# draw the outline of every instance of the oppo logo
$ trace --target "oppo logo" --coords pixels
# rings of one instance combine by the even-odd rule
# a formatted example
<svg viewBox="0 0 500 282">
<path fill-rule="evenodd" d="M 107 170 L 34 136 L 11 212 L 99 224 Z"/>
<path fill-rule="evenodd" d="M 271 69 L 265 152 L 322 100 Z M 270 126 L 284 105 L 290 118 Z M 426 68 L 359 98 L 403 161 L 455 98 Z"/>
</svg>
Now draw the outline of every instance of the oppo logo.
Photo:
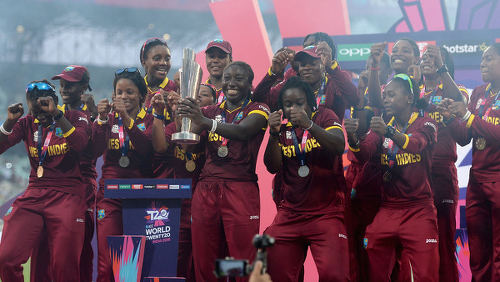
<svg viewBox="0 0 500 282">
<path fill-rule="evenodd" d="M 362 56 L 369 55 L 370 53 L 370 48 L 344 48 L 346 49 L 341 49 L 339 50 L 339 54 L 343 56 L 347 56 L 351 57 L 356 56 Z"/>
<path fill-rule="evenodd" d="M 371 44 L 340 44 L 338 50 L 338 56 L 339 60 L 348 61 L 356 61 L 365 60 L 369 58 Z"/>
</svg>

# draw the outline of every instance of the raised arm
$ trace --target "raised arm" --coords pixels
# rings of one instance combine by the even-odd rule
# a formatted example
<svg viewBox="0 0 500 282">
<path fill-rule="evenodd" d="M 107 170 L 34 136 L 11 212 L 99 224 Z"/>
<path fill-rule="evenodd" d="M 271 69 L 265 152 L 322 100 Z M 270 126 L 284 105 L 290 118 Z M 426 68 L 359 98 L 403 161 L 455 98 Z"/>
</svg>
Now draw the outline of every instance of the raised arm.
<svg viewBox="0 0 500 282">
<path fill-rule="evenodd" d="M 281 125 L 282 109 L 271 113 L 269 117 L 269 130 L 270 136 L 266 148 L 264 156 L 264 162 L 268 171 L 273 174 L 278 172 L 282 166 L 282 155 L 280 141 L 280 131 Z"/>
</svg>

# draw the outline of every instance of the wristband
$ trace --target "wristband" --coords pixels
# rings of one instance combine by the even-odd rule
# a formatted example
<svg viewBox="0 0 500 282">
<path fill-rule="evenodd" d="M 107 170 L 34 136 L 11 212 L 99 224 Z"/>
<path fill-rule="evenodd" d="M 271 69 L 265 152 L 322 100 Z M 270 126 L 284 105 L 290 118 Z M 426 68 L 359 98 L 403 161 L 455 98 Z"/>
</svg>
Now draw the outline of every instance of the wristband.
<svg viewBox="0 0 500 282">
<path fill-rule="evenodd" d="M 389 138 L 391 139 L 396 133 L 396 129 L 392 126 L 388 125 L 390 126 L 387 126 L 386 131 L 384 135 L 384 137 Z"/>
<path fill-rule="evenodd" d="M 214 119 L 212 119 L 212 129 L 211 127 L 210 132 L 214 133 L 216 131 L 217 127 L 217 121 Z"/>
<path fill-rule="evenodd" d="M 102 125 L 100 124 L 105 124 L 109 121 L 109 117 L 108 116 L 106 120 L 102 120 L 99 118 L 99 114 L 96 120 L 98 123 L 98 124 Z"/>
<path fill-rule="evenodd" d="M 471 114 L 471 113 L 468 109 L 467 112 L 462 118 L 462 119 L 464 122 L 468 120 L 470 118 Z"/>
<path fill-rule="evenodd" d="M 314 123 L 312 120 L 310 126 L 304 129 L 305 130 L 309 130 L 313 127 Z"/>
<path fill-rule="evenodd" d="M 59 111 L 55 116 L 54 114 L 53 118 L 55 121 L 59 121 L 63 116 L 63 112 L 59 110 Z"/>
<path fill-rule="evenodd" d="M 3 123 L 0 127 L 0 132 L 7 136 L 12 134 L 13 130 L 9 131 L 8 131 L 4 128 Z"/>
<path fill-rule="evenodd" d="M 154 118 L 164 121 L 165 121 L 165 117 L 164 115 L 160 115 L 153 112 L 152 114 Z"/>
</svg>

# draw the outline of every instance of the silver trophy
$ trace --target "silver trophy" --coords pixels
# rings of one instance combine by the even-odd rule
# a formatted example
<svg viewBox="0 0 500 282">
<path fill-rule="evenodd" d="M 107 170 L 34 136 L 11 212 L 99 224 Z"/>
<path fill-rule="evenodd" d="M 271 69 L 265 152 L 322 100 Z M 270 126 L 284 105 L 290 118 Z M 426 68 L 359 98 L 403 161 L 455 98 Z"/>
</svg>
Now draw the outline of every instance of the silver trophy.
<svg viewBox="0 0 500 282">
<path fill-rule="evenodd" d="M 183 48 L 183 61 L 182 68 L 180 72 L 180 95 L 182 99 L 189 98 L 196 99 L 201 80 L 202 72 L 200 65 L 196 63 L 194 50 L 189 48 Z M 173 134 L 171 140 L 174 142 L 182 144 L 193 144 L 198 143 L 200 138 L 198 134 L 191 132 L 191 119 L 184 117 L 181 122 L 181 131 Z"/>
</svg>

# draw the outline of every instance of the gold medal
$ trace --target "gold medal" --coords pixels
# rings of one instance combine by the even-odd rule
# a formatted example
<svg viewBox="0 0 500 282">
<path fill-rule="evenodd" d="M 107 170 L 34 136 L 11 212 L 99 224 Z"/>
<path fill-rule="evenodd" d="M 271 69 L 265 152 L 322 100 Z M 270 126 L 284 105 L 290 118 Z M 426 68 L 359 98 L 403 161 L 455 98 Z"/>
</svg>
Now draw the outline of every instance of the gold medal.
<svg viewBox="0 0 500 282">
<path fill-rule="evenodd" d="M 383 176 L 383 181 L 386 182 L 390 182 L 392 179 L 392 173 L 390 171 L 386 171 Z"/>
<path fill-rule="evenodd" d="M 482 137 L 480 137 L 475 140 L 475 146 L 477 150 L 484 150 L 486 147 L 486 140 Z"/>
<path fill-rule="evenodd" d="M 196 165 L 194 161 L 192 160 L 188 160 L 185 165 L 186 169 L 188 172 L 192 172 L 196 169 Z"/>
<path fill-rule="evenodd" d="M 37 177 L 39 178 L 43 177 L 44 170 L 42 165 L 39 165 L 37 169 Z"/>
</svg>

